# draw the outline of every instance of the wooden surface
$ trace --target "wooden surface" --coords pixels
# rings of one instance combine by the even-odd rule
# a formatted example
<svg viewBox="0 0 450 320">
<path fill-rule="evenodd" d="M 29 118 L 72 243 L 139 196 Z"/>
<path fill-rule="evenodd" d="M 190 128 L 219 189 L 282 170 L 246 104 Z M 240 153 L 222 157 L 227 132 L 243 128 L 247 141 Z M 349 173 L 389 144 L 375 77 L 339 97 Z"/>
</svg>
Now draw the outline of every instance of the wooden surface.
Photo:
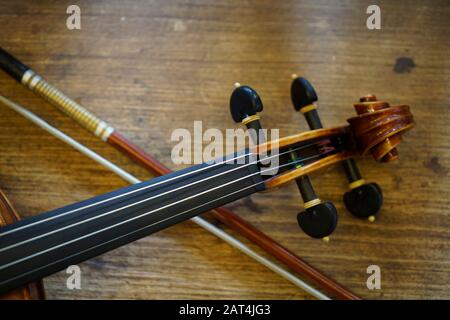
<svg viewBox="0 0 450 320">
<path fill-rule="evenodd" d="M 383 210 L 375 224 L 353 218 L 343 208 L 342 196 L 347 187 L 343 171 L 336 168 L 312 179 L 321 198 L 332 200 L 340 213 L 338 227 L 329 244 L 308 239 L 297 227 L 296 215 L 303 207 L 295 184 L 274 192 L 261 194 L 233 203 L 229 207 L 293 250 L 309 262 L 365 298 L 450 298 L 450 196 L 449 87 L 450 3 L 446 1 L 377 1 L 382 11 L 382 30 L 370 31 L 365 27 L 366 7 L 374 1 L 228 1 L 77 1 L 82 13 L 82 30 L 69 31 L 65 26 L 67 1 L 1 1 L 0 5 L 1 45 L 86 107 L 92 110 L 173 169 L 179 169 L 170 162 L 171 132 L 177 128 L 193 129 L 193 120 L 203 120 L 204 128 L 234 128 L 228 109 L 229 96 L 236 81 L 253 86 L 260 94 L 265 105 L 262 122 L 266 128 L 280 128 L 282 136 L 307 130 L 306 122 L 291 107 L 289 94 L 290 74 L 294 72 L 306 76 L 318 90 L 322 120 L 326 126 L 340 125 L 354 113 L 352 105 L 360 96 L 371 93 L 392 103 L 410 104 L 417 123 L 416 128 L 405 135 L 397 163 L 380 165 L 368 157 L 358 162 L 365 179 L 378 182 L 383 189 L 385 198 Z M 82 290 L 66 290 L 64 272 L 48 277 L 45 282 L 49 298 L 198 298 L 311 299 L 306 294 L 189 221 L 81 264 Z M 0 184 L 22 216 L 29 216 L 125 186 L 125 182 L 2 106 L 0 112 Z M 152 177 L 112 148 L 98 141 L 53 108 L 15 82 L 4 73 L 0 73 L 0 92 L 30 109 L 64 131 L 143 179 Z M 382 268 L 382 289 L 371 291 L 366 288 L 366 268 L 374 263 Z"/>
</svg>

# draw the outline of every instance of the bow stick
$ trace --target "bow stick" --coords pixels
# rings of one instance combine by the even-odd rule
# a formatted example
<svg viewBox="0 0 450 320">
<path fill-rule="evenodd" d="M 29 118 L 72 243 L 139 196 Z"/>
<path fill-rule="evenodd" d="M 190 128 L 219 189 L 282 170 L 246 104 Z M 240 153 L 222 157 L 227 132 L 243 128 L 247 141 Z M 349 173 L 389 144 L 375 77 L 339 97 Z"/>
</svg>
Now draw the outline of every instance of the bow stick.
<svg viewBox="0 0 450 320">
<path fill-rule="evenodd" d="M 140 183 L 142 181 L 80 143 L 56 128 L 52 126 L 36 115 L 25 108 L 0 95 L 0 102 L 7 106 L 49 133 L 55 137 L 71 146 L 75 149 L 116 174 L 126 181 L 132 184 Z M 323 300 L 330 300 L 330 298 L 317 290 L 294 275 L 278 266 L 266 258 L 260 255 L 240 241 L 222 230 L 216 227 L 202 218 L 195 217 L 190 219 L 195 223 L 244 253 L 276 273 L 317 298 Z"/>
<path fill-rule="evenodd" d="M 67 96 L 62 92 L 24 64 L 5 51 L 0 48 L 0 67 L 15 79 L 26 87 L 52 104 L 90 132 L 108 143 L 157 176 L 169 173 L 171 170 L 130 141 L 110 125 Z M 277 259 L 298 273 L 303 274 L 333 295 L 341 299 L 361 299 L 344 287 L 340 285 L 314 268 L 295 254 L 249 223 L 226 208 L 218 208 L 211 211 L 213 217 L 248 239 Z"/>
</svg>

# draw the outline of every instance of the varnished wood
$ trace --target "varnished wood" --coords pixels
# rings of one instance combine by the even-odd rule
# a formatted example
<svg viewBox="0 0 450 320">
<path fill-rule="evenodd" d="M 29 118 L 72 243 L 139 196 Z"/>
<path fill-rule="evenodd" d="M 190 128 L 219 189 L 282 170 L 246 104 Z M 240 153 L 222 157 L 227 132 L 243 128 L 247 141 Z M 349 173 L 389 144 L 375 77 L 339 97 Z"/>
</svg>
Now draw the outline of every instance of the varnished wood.
<svg viewBox="0 0 450 320">
<path fill-rule="evenodd" d="M 297 168 L 292 169 L 286 172 L 281 173 L 265 182 L 266 187 L 269 189 L 281 186 L 292 181 L 302 176 L 310 174 L 339 163 L 346 159 L 348 159 L 355 156 L 355 152 L 346 151 L 344 152 L 340 152 L 338 153 L 313 162 L 313 163 Z"/>
<path fill-rule="evenodd" d="M 337 127 L 320 129 L 314 130 L 301 132 L 275 140 L 270 140 L 264 143 L 259 145 L 252 148 L 252 152 L 260 154 L 270 153 L 274 148 L 279 149 L 293 146 L 299 143 L 306 143 L 309 141 L 313 141 L 317 140 L 330 138 L 348 133 L 349 131 L 349 126 L 347 125 Z"/>
<path fill-rule="evenodd" d="M 415 123 L 409 106 L 405 105 L 391 106 L 386 102 L 378 101 L 374 95 L 369 96 L 361 99 L 362 102 L 354 105 L 358 115 L 347 120 L 350 123 L 355 141 L 362 155 L 368 154 L 369 150 L 375 160 L 382 162 L 389 162 L 398 159 L 398 154 L 397 147 L 401 140 L 401 136 L 407 131 L 413 128 Z"/>
<path fill-rule="evenodd" d="M 399 146 L 400 159 L 392 164 L 377 165 L 370 156 L 357 161 L 364 178 L 379 183 L 384 192 L 384 206 L 375 224 L 356 219 L 347 213 L 342 203 L 342 196 L 347 184 L 344 173 L 334 168 L 311 178 L 320 197 L 334 201 L 339 212 L 338 228 L 328 244 L 308 239 L 298 228 L 294 217 L 303 208 L 295 186 L 286 186 L 274 192 L 256 195 L 228 206 L 316 267 L 365 298 L 449 298 L 450 271 L 449 266 L 450 159 L 448 98 L 449 68 L 448 54 L 450 23 L 448 1 L 413 1 L 380 3 L 384 21 L 381 30 L 367 30 L 365 9 L 373 2 L 287 1 L 235 1 L 219 4 L 204 1 L 182 2 L 112 1 L 78 2 L 82 11 L 82 31 L 68 31 L 65 26 L 67 4 L 53 1 L 0 1 L 0 17 L 2 28 L 2 47 L 15 53 L 78 101 L 108 121 L 173 170 L 178 168 L 170 162 L 171 133 L 176 127 L 192 130 L 193 120 L 203 120 L 204 128 L 233 128 L 228 112 L 228 99 L 235 81 L 251 85 L 261 94 L 265 109 L 261 115 L 264 128 L 280 128 L 280 136 L 292 135 L 308 128 L 302 117 L 291 108 L 289 95 L 290 73 L 297 72 L 312 82 L 319 96 L 321 120 L 326 127 L 340 126 L 353 114 L 352 103 L 371 91 L 388 101 L 410 105 L 418 125 L 404 137 L 405 142 Z M 67 290 L 65 283 L 68 275 L 63 272 L 45 279 L 49 298 L 251 298 L 310 299 L 306 294 L 191 223 L 187 222 L 82 264 L 82 290 Z M 29 216 L 124 186 L 124 182 L 8 110 L 0 108 L 0 182 L 21 214 Z M 22 104 L 142 179 L 152 177 L 110 147 L 96 140 L 50 106 L 5 75 L 0 74 L 1 93 Z M 382 290 L 368 290 L 366 268 L 372 264 L 379 265 L 382 271 Z M 415 67 L 404 66 L 402 57 L 413 60 Z"/>
</svg>

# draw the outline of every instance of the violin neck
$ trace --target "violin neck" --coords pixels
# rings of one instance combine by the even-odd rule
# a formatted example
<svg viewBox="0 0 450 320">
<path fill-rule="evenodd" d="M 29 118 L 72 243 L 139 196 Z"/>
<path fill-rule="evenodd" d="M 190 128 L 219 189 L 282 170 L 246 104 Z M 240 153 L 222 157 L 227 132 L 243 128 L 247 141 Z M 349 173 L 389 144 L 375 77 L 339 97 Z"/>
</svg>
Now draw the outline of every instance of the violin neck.
<svg viewBox="0 0 450 320">
<path fill-rule="evenodd" d="M 23 220 L 0 229 L 0 293 L 48 275 L 133 241 L 217 207 L 252 194 L 265 188 L 258 166 L 246 155 L 240 165 L 236 161 L 199 165 L 128 187 L 103 195 Z"/>
</svg>

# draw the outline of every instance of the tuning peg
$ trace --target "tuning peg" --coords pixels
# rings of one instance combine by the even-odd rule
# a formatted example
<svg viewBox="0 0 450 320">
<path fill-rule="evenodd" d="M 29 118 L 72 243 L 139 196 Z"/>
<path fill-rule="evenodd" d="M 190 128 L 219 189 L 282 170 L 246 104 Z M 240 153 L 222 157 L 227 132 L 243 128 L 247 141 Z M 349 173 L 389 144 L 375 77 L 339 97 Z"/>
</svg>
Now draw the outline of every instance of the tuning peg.
<svg viewBox="0 0 450 320">
<path fill-rule="evenodd" d="M 318 99 L 317 95 L 313 87 L 307 79 L 301 77 L 297 77 L 294 73 L 292 76 L 293 81 L 291 85 L 291 97 L 294 108 L 304 114 L 306 120 L 311 130 L 318 129 L 323 127 L 318 114 L 317 110 L 317 106 L 314 104 Z"/>
<path fill-rule="evenodd" d="M 263 111 L 263 104 L 257 92 L 249 86 L 242 86 L 238 83 L 236 83 L 235 88 L 230 97 L 230 110 L 233 120 L 246 126 L 254 143 L 256 144 L 263 143 L 265 139 L 263 134 L 259 116 L 256 113 Z"/>
<path fill-rule="evenodd" d="M 335 207 L 332 203 L 327 201 L 328 202 L 322 202 L 313 206 L 307 208 L 302 212 L 300 212 L 297 216 L 298 223 L 302 230 L 309 236 L 315 238 L 322 238 L 325 242 L 329 242 L 329 235 L 335 230 L 337 223 L 337 212 Z M 306 208 L 307 203 L 305 203 Z"/>
<path fill-rule="evenodd" d="M 368 218 L 371 222 L 375 221 L 375 216 L 380 210 L 382 203 L 382 192 L 380 187 L 376 183 L 366 184 L 359 172 L 357 165 L 353 159 L 348 159 L 343 162 L 344 169 L 349 182 L 349 186 L 351 190 L 344 195 L 344 202 L 348 210 L 353 215 L 357 217 L 363 217 Z M 317 111 L 317 105 L 314 103 L 318 101 L 317 95 L 312 85 L 307 79 L 293 75 L 293 81 L 291 87 L 291 97 L 295 109 L 303 113 L 308 123 L 310 129 L 318 129 L 323 128 L 320 118 Z"/>
<path fill-rule="evenodd" d="M 304 202 L 304 210 L 297 215 L 297 220 L 300 227 L 308 236 L 315 238 L 323 238 L 327 243 L 329 240 L 328 236 L 335 230 L 337 223 L 337 211 L 334 205 L 328 201 L 323 202 L 317 197 L 310 180 L 308 176 L 303 176 L 296 180 L 299 189 Z"/>
<path fill-rule="evenodd" d="M 299 189 L 303 199 L 305 211 L 301 212 L 297 217 L 298 222 L 303 231 L 310 236 L 314 238 L 323 238 L 327 243 L 329 240 L 328 236 L 333 232 L 336 227 L 337 221 L 337 211 L 334 205 L 330 201 L 323 202 L 316 196 L 309 176 L 302 176 L 296 180 Z M 314 90 L 307 80 L 294 75 L 295 80 L 292 85 L 291 90 L 292 101 L 296 109 L 304 114 L 310 127 L 321 126 L 320 120 L 317 114 L 316 107 L 313 103 L 317 100 L 317 96 Z"/>
<path fill-rule="evenodd" d="M 379 211 L 383 202 L 383 197 L 381 188 L 375 183 L 366 183 L 364 179 L 362 179 L 356 164 L 352 158 L 343 163 L 349 182 L 349 186 L 350 190 L 344 194 L 344 202 L 346 207 L 351 214 L 357 217 L 366 218 L 371 222 L 375 222 L 375 216 Z"/>
</svg>

